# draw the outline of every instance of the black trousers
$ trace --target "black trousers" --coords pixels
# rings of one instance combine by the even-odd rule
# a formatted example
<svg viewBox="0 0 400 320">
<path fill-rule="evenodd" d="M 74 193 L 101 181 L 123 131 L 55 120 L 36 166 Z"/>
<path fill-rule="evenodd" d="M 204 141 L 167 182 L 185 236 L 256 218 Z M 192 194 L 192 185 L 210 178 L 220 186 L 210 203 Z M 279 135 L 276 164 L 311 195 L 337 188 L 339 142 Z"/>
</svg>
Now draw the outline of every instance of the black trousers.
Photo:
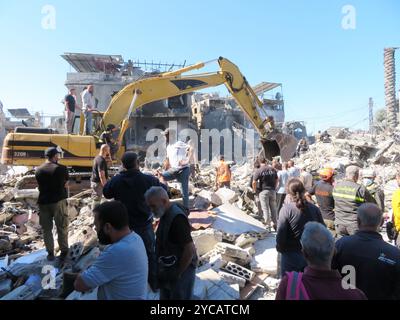
<svg viewBox="0 0 400 320">
<path fill-rule="evenodd" d="M 277 193 L 276 197 L 277 201 L 277 212 L 279 217 L 279 212 L 283 205 L 284 201 L 286 197 L 286 194 L 285 193 L 281 194 L 283 193 Z"/>
</svg>

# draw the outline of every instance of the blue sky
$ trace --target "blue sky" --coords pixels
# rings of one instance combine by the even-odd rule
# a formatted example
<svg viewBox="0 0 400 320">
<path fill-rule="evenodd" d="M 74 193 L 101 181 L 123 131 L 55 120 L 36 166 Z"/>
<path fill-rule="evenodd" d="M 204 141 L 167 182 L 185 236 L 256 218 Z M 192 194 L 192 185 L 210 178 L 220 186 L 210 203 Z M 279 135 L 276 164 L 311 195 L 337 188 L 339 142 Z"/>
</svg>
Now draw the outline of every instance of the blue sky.
<svg viewBox="0 0 400 320">
<path fill-rule="evenodd" d="M 286 120 L 306 120 L 310 132 L 332 125 L 362 127 L 367 124 L 368 110 L 368 98 L 373 97 L 378 108 L 384 106 L 383 63 L 383 48 L 387 46 L 400 46 L 400 0 L 331 0 L 235 1 L 221 0 L 189 1 L 173 0 L 121 1 L 62 1 L 50 0 L 44 1 L 0 0 L 0 73 L 0 99 L 6 108 L 25 107 L 48 114 L 60 114 L 62 106 L 60 100 L 66 92 L 64 82 L 70 67 L 59 55 L 65 52 L 82 52 L 108 54 L 121 54 L 125 58 L 160 61 L 193 63 L 224 56 L 238 65 L 252 85 L 262 81 L 281 82 L 286 103 Z M 356 9 L 356 28 L 351 30 L 342 29 L 342 6 L 350 4 Z M 42 7 L 48 4 L 54 6 L 56 13 L 56 30 L 42 29 Z M 397 68 L 400 75 L 400 50 L 397 54 Z M 400 77 L 396 89 L 400 88 Z"/>
</svg>

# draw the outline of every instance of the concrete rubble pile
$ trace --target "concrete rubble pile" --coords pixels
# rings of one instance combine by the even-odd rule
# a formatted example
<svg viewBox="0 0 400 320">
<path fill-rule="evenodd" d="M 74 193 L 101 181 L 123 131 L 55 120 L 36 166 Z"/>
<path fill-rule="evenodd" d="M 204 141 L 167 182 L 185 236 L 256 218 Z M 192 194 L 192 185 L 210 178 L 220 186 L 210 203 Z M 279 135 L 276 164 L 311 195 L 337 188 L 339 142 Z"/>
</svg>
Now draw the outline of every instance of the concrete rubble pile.
<svg viewBox="0 0 400 320">
<path fill-rule="evenodd" d="M 201 174 L 192 182 L 190 187 L 195 210 L 205 211 L 212 219 L 212 225 L 192 231 L 192 235 L 198 251 L 199 263 L 195 286 L 195 297 L 199 299 L 273 299 L 278 282 L 277 275 L 277 254 L 275 248 L 275 235 L 266 233 L 264 224 L 249 215 L 254 212 L 255 205 L 248 188 L 251 171 L 251 165 L 232 165 L 232 189 L 222 188 L 217 191 L 213 189 L 215 178 L 215 170 L 213 166 L 204 167 Z M 61 270 L 56 268 L 52 269 L 55 281 L 50 281 L 47 288 L 42 284 L 49 280 L 49 263 L 42 239 L 37 207 L 38 189 L 26 189 L 18 190 L 15 185 L 20 177 L 8 176 L 0 185 L 0 298 L 19 300 L 48 299 L 76 299 L 83 300 L 96 298 L 96 291 L 83 295 L 74 291 L 68 296 L 63 296 L 63 272 L 80 272 L 89 267 L 101 252 L 93 226 L 93 217 L 90 206 L 91 202 L 91 190 L 86 190 L 68 199 L 68 212 L 70 220 L 69 231 L 70 251 L 66 266 Z M 148 299 L 158 299 L 158 295 L 149 291 Z M 57 252 L 57 234 L 54 230 L 55 247 Z"/>
<path fill-rule="evenodd" d="M 367 168 L 372 170 L 377 174 L 376 181 L 384 188 L 387 209 L 391 207 L 390 203 L 392 195 L 397 186 L 395 179 L 396 171 L 400 169 L 400 141 L 398 133 L 374 135 L 354 133 L 347 131 L 345 132 L 341 131 L 335 136 L 331 138 L 331 142 L 320 142 L 310 145 L 309 151 L 301 155 L 296 160 L 296 165 L 304 167 L 307 171 L 317 175 L 318 170 L 326 166 L 334 168 L 336 172 L 336 181 L 344 178 L 345 168 L 350 165 L 356 165 L 363 169 Z"/>
</svg>

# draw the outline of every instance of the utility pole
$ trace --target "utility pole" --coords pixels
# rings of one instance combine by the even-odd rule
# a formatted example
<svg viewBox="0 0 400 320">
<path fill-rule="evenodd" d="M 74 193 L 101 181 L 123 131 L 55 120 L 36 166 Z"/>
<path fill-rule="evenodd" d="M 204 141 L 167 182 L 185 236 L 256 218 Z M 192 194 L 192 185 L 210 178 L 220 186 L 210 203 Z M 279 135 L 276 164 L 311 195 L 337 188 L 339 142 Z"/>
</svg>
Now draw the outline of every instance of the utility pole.
<svg viewBox="0 0 400 320">
<path fill-rule="evenodd" d="M 374 125 L 373 110 L 374 104 L 373 99 L 371 96 L 369 99 L 369 131 L 372 136 L 374 133 Z"/>
</svg>

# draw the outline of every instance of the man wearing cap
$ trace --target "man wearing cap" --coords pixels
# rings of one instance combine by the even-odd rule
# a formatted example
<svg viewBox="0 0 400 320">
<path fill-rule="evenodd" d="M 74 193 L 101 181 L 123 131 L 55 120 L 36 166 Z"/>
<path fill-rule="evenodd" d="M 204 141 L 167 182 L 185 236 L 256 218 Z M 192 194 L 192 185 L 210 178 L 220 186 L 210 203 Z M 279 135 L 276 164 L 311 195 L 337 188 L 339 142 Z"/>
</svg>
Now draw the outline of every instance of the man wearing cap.
<svg viewBox="0 0 400 320">
<path fill-rule="evenodd" d="M 333 194 L 335 206 L 335 229 L 337 234 L 337 238 L 341 238 L 342 236 L 353 235 L 358 231 L 357 216 L 357 210 L 363 203 L 377 203 L 364 185 L 357 183 L 359 178 L 359 167 L 352 165 L 346 168 L 345 179 L 336 184 L 333 191 Z"/>
<path fill-rule="evenodd" d="M 38 199 L 40 224 L 43 230 L 43 234 L 45 246 L 48 253 L 48 261 L 54 260 L 54 241 L 52 232 L 53 228 L 53 219 L 56 225 L 58 237 L 58 242 L 61 253 L 59 257 L 61 264 L 67 256 L 69 247 L 68 244 L 68 228 L 67 193 L 66 186 L 69 177 L 67 167 L 58 163 L 62 150 L 58 147 L 51 147 L 46 150 L 45 154 L 47 161 L 36 169 L 35 175 L 39 188 L 39 197 Z"/>
<path fill-rule="evenodd" d="M 376 174 L 374 170 L 372 169 L 365 169 L 363 170 L 362 171 L 362 183 L 367 189 L 374 198 L 379 208 L 382 212 L 385 212 L 384 196 L 384 192 L 381 187 L 377 184 L 375 180 L 376 178 Z"/>
<path fill-rule="evenodd" d="M 153 218 L 152 213 L 145 201 L 144 193 L 153 186 L 161 186 L 166 189 L 165 185 L 161 184 L 159 180 L 154 176 L 142 173 L 139 169 L 138 155 L 133 152 L 126 152 L 121 159 L 123 166 L 123 170 L 106 183 L 103 190 L 105 198 L 110 199 L 114 199 L 123 203 L 126 207 L 128 211 L 130 229 L 139 234 L 144 242 L 149 262 L 149 283 L 153 290 L 156 288 L 156 270 L 155 235 L 152 226 Z"/>
<path fill-rule="evenodd" d="M 176 180 L 181 183 L 182 189 L 183 202 L 183 206 L 187 209 L 189 209 L 189 183 L 190 171 L 188 153 L 190 146 L 185 143 L 181 141 L 177 141 L 171 145 L 171 136 L 176 133 L 170 129 L 166 129 L 163 133 L 166 139 L 167 147 L 167 156 L 166 161 L 164 167 L 165 171 L 160 174 L 161 181 L 167 181 Z"/>
<path fill-rule="evenodd" d="M 312 201 L 311 197 L 315 196 L 318 205 L 321 211 L 325 224 L 334 236 L 336 235 L 334 221 L 335 217 L 334 208 L 334 199 L 332 194 L 333 192 L 334 170 L 329 167 L 320 170 L 319 173 L 320 179 L 312 188 L 307 191 L 306 198 L 310 201 Z"/>
</svg>

